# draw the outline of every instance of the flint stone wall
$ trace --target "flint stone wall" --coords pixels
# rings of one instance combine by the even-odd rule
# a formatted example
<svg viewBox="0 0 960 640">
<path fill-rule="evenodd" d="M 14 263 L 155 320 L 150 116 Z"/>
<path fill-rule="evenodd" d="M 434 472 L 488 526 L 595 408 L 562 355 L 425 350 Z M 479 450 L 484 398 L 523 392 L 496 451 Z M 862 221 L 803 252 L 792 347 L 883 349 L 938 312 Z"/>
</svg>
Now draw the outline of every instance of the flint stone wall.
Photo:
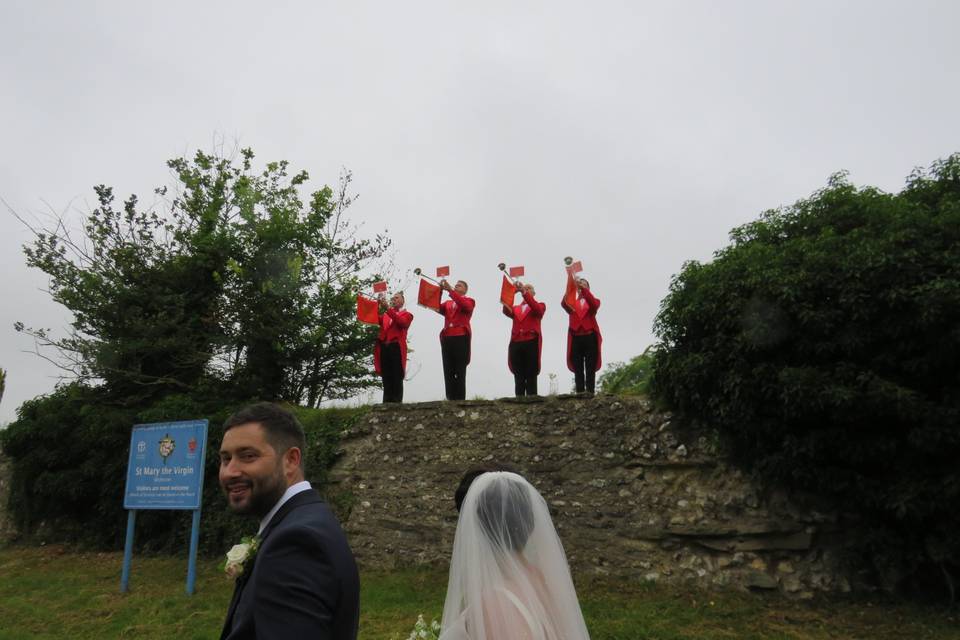
<svg viewBox="0 0 960 640">
<path fill-rule="evenodd" d="M 816 591 L 848 591 L 851 585 L 840 566 L 841 549 L 849 538 L 837 514 L 776 492 L 766 494 L 718 454 L 716 436 L 708 430 L 678 423 L 670 414 L 655 412 L 643 398 L 558 396 L 530 402 L 507 399 L 495 401 L 438 402 L 375 407 L 356 425 L 342 434 L 341 456 L 332 470 L 328 495 L 339 511 L 355 554 L 363 568 L 384 568 L 421 564 L 447 566 L 457 521 L 453 495 L 465 469 L 490 459 L 510 463 L 519 468 L 545 496 L 575 575 L 598 574 L 648 581 L 777 590 L 799 597 L 811 597 Z"/>
</svg>

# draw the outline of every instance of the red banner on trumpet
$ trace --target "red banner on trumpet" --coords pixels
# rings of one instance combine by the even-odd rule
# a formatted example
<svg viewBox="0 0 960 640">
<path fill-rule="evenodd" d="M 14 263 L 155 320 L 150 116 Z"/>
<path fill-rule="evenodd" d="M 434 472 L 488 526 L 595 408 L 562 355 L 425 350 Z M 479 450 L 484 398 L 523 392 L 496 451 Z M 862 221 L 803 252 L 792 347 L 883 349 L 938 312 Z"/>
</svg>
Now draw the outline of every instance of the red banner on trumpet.
<svg viewBox="0 0 960 640">
<path fill-rule="evenodd" d="M 450 269 L 449 265 L 445 266 L 437 267 L 436 272 L 436 277 L 440 278 L 443 277 L 448 277 L 450 274 Z"/>
<path fill-rule="evenodd" d="M 583 269 L 581 261 L 577 261 L 566 267 L 567 271 L 572 274 L 581 272 Z"/>
<path fill-rule="evenodd" d="M 515 266 L 509 268 L 509 274 L 511 278 L 521 277 L 525 275 L 524 266 Z"/>
<path fill-rule="evenodd" d="M 505 275 L 504 275 L 501 289 L 500 300 L 502 304 L 512 308 L 516 292 L 516 288 Z"/>
<path fill-rule="evenodd" d="M 430 283 L 426 279 L 421 279 L 418 296 L 418 304 L 425 307 L 439 311 L 440 309 L 441 291 L 440 287 Z"/>
<path fill-rule="evenodd" d="M 577 297 L 577 288 L 576 281 L 573 274 L 572 266 L 567 269 L 568 276 L 564 298 L 564 303 L 571 309 L 576 309 Z"/>
<path fill-rule="evenodd" d="M 357 319 L 361 322 L 375 325 L 379 324 L 378 303 L 377 301 L 359 294 L 357 297 Z"/>
<path fill-rule="evenodd" d="M 374 283 L 373 288 L 374 293 L 385 293 L 387 290 L 387 282 L 382 281 L 380 282 Z"/>
</svg>

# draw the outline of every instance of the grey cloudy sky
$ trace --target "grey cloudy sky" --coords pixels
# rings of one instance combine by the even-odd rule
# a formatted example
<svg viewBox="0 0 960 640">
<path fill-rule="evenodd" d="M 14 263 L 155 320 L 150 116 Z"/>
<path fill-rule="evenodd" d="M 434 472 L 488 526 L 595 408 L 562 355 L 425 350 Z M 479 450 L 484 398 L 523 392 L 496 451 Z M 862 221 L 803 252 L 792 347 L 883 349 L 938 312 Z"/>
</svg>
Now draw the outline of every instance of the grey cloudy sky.
<svg viewBox="0 0 960 640">
<path fill-rule="evenodd" d="M 378 2 L 3 2 L 0 6 L 0 197 L 24 216 L 42 215 L 47 206 L 84 212 L 94 202 L 92 186 L 102 182 L 149 200 L 152 187 L 170 183 L 164 160 L 211 147 L 218 138 L 254 148 L 260 161 L 285 159 L 311 173 L 313 188 L 336 181 L 341 166 L 353 170 L 359 198 L 351 212 L 370 234 L 388 228 L 401 270 L 451 264 L 454 277 L 467 279 L 478 305 L 474 318 L 474 359 L 468 373 L 468 397 L 510 395 L 513 385 L 505 364 L 510 325 L 498 306 L 499 261 L 524 265 L 547 308 L 541 392 L 548 391 L 548 373 L 557 373 L 562 392 L 572 383 L 564 363 L 566 317 L 558 304 L 564 288 L 563 256 L 581 259 L 601 303 L 605 362 L 630 359 L 654 341 L 651 324 L 671 278 L 687 259 L 705 259 L 727 242 L 727 231 L 764 211 L 809 195 L 835 171 L 849 169 L 853 182 L 897 191 L 912 168 L 960 150 L 960 3 L 951 1 L 711 2 Z M 20 248 L 31 236 L 4 210 L 0 214 L 0 366 L 10 371 L 0 422 L 10 421 L 22 400 L 53 390 L 58 371 L 28 351 L 32 342 L 12 329 L 15 321 L 64 331 L 70 316 L 47 298 L 44 274 L 26 268 Z M 441 399 L 443 393 L 438 340 L 440 316 L 415 307 L 407 400 Z"/>
</svg>

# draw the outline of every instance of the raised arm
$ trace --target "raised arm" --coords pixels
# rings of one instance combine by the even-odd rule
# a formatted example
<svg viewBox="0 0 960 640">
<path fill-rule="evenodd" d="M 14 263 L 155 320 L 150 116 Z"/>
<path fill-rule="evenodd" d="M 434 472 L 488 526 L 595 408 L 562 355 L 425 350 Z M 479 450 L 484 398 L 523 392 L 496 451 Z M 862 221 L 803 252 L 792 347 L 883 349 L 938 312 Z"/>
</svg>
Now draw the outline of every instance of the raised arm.
<svg viewBox="0 0 960 640">
<path fill-rule="evenodd" d="M 448 293 L 453 300 L 457 303 L 457 305 L 466 311 L 472 313 L 475 306 L 475 301 L 462 295 L 455 290 L 451 289 Z"/>
<path fill-rule="evenodd" d="M 586 301 L 590 312 L 595 314 L 600 305 L 600 301 L 594 297 L 588 288 L 581 289 L 581 294 L 582 298 Z"/>
<path fill-rule="evenodd" d="M 544 315 L 546 307 L 545 303 L 538 302 L 530 292 L 525 289 L 522 294 L 524 299 L 530 307 L 531 313 L 534 317 L 541 317 Z"/>
<path fill-rule="evenodd" d="M 404 329 L 409 327 L 412 321 L 413 316 L 410 312 L 402 310 L 398 310 L 394 308 L 390 308 L 386 312 L 399 327 Z"/>
</svg>

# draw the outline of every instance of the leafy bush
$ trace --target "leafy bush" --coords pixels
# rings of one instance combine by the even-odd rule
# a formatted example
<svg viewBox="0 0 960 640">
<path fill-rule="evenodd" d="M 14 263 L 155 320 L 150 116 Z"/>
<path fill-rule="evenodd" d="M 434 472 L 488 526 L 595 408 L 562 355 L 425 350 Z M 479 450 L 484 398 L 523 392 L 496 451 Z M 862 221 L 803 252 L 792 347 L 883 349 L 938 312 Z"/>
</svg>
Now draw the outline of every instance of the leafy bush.
<svg viewBox="0 0 960 640">
<path fill-rule="evenodd" d="M 653 360 L 652 348 L 648 348 L 641 354 L 631 359 L 628 363 L 618 362 L 611 363 L 606 370 L 600 375 L 599 380 L 600 387 L 603 392 L 616 394 L 631 395 L 646 394 L 649 390 L 649 383 L 652 372 Z"/>
<path fill-rule="evenodd" d="M 201 551 L 218 554 L 257 527 L 255 522 L 229 514 L 218 483 L 218 445 L 222 438 L 222 425 L 227 416 L 246 402 L 223 400 L 217 389 L 199 389 L 189 395 L 171 395 L 143 409 L 124 407 L 100 387 L 90 387 L 77 383 L 59 388 L 53 394 L 28 401 L 19 408 L 18 419 L 0 434 L 0 446 L 14 462 L 9 507 L 19 529 L 26 537 L 41 536 L 46 540 L 71 542 L 95 548 L 116 549 L 123 545 L 126 518 L 123 497 L 131 430 L 133 424 L 207 418 L 209 422 L 201 523 Z M 329 467 L 334 463 L 339 433 L 363 412 L 358 409 L 313 409 L 293 407 L 307 434 L 306 476 L 322 493 Z M 138 512 L 136 542 L 141 551 L 184 550 L 189 542 L 191 522 L 190 511 L 145 511 Z M 342 506 L 343 496 L 334 496 L 334 507 Z"/>
<path fill-rule="evenodd" d="M 654 325 L 660 341 L 654 357 L 653 392 L 668 404 L 710 422 L 729 435 L 733 452 L 743 463 L 768 480 L 831 497 L 867 522 L 867 539 L 862 550 L 888 586 L 909 586 L 907 579 L 936 574 L 953 596 L 952 576 L 960 566 L 960 384 L 960 154 L 912 174 L 898 195 L 851 185 L 842 173 L 832 177 L 827 187 L 790 207 L 766 212 L 758 220 L 731 231 L 731 245 L 717 252 L 710 263 L 689 262 L 674 278 Z"/>
</svg>

